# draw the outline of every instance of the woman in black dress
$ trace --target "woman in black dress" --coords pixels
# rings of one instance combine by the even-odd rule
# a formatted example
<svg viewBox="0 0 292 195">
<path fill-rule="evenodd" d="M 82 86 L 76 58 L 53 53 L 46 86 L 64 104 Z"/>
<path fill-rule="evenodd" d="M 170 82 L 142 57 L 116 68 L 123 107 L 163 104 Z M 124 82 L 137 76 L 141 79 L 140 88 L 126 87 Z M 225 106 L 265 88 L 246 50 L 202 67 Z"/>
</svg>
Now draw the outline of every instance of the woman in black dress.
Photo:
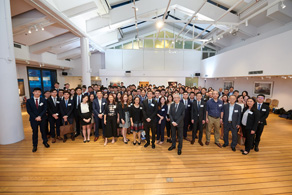
<svg viewBox="0 0 292 195">
<path fill-rule="evenodd" d="M 81 124 L 83 132 L 84 141 L 83 142 L 85 143 L 90 141 L 91 122 L 92 116 L 92 106 L 88 100 L 88 96 L 84 96 L 82 97 L 82 101 L 78 106 L 78 108 L 79 114 L 81 118 Z M 86 137 L 86 129 L 87 131 L 87 140 Z"/>
<path fill-rule="evenodd" d="M 131 106 L 128 99 L 128 95 L 123 93 L 120 104 L 119 102 L 118 105 L 118 110 L 120 118 L 120 123 L 119 127 L 123 129 L 122 130 L 123 140 L 125 144 L 128 144 L 128 139 L 126 138 L 127 130 L 130 126 L 130 120 L 129 111 Z"/>
<path fill-rule="evenodd" d="M 241 151 L 243 155 L 247 155 L 249 153 L 252 146 L 252 142 L 255 134 L 256 129 L 257 131 L 258 122 L 260 119 L 260 112 L 254 107 L 255 101 L 254 99 L 250 98 L 247 101 L 247 106 L 243 109 L 241 123 L 241 127 L 243 135 L 245 138 L 245 150 L 241 150 Z"/>
<path fill-rule="evenodd" d="M 109 94 L 108 97 L 108 103 L 106 104 L 104 116 L 104 123 L 106 126 L 105 136 L 105 140 L 104 145 L 107 145 L 108 139 L 108 138 L 112 137 L 112 143 L 116 142 L 115 141 L 114 137 L 117 137 L 117 124 L 119 121 L 119 117 L 117 105 L 112 94 Z"/>
<path fill-rule="evenodd" d="M 133 133 L 134 138 L 133 145 L 136 145 L 136 138 L 138 132 L 138 145 L 142 144 L 141 143 L 141 132 L 144 130 L 143 125 L 143 118 L 142 107 L 140 104 L 140 99 L 137 95 L 134 100 L 134 104 L 131 106 L 130 113 L 131 128 Z"/>
</svg>

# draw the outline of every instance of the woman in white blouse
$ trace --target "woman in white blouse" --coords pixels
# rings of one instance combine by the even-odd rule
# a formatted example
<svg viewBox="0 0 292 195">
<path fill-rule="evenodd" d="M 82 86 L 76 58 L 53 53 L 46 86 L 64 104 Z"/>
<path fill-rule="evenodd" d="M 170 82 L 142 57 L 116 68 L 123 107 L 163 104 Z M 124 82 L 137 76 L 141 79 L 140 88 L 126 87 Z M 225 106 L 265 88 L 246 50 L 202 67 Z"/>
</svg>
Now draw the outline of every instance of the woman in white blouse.
<svg viewBox="0 0 292 195">
<path fill-rule="evenodd" d="M 88 100 L 88 96 L 84 96 L 82 97 L 82 101 L 79 105 L 78 108 L 79 114 L 81 118 L 81 124 L 83 132 L 84 141 L 83 141 L 84 143 L 89 142 L 90 142 L 90 135 L 91 127 L 92 111 L 92 107 L 89 101 Z M 86 129 L 87 131 L 87 137 L 86 134 Z"/>
<path fill-rule="evenodd" d="M 242 112 L 245 106 L 244 101 L 244 100 L 242 95 L 240 95 L 237 97 L 237 102 L 235 103 L 241 106 L 241 110 Z"/>
</svg>

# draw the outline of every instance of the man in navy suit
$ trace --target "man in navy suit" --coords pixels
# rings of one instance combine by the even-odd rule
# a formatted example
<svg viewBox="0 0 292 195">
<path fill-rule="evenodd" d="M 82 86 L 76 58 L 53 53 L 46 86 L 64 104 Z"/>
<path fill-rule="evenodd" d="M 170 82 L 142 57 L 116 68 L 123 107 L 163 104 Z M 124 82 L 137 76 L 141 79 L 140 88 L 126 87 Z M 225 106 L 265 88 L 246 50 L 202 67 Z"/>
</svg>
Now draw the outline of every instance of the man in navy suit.
<svg viewBox="0 0 292 195">
<path fill-rule="evenodd" d="M 238 128 L 240 127 L 241 111 L 241 106 L 237 104 L 235 104 L 236 99 L 235 95 L 230 95 L 229 99 L 230 103 L 224 105 L 223 108 L 223 117 L 224 137 L 224 142 L 223 147 L 225 147 L 229 145 L 229 138 L 228 140 L 229 135 L 229 131 L 233 132 L 232 133 L 232 138 L 231 149 L 234 151 L 236 151 L 235 146 L 236 148 L 237 142 Z"/>
<path fill-rule="evenodd" d="M 69 98 L 70 96 L 70 95 L 69 91 L 65 91 L 64 94 L 64 98 L 60 103 L 60 109 L 62 124 L 65 125 L 65 123 L 73 124 L 74 118 L 74 101 Z M 76 140 L 75 139 L 74 133 L 72 133 L 71 136 L 72 141 Z M 67 135 L 64 135 L 63 143 L 64 141 L 64 144 L 67 140 Z"/>
<path fill-rule="evenodd" d="M 95 125 L 95 137 L 94 141 L 97 141 L 99 137 L 99 128 L 100 123 L 103 130 L 103 137 L 105 132 L 104 118 L 104 114 L 106 102 L 106 98 L 105 100 L 102 96 L 102 92 L 101 91 L 97 91 L 97 97 L 93 102 L 93 109 Z"/>
<path fill-rule="evenodd" d="M 79 103 L 80 104 L 82 100 L 82 89 L 80 87 L 76 87 L 75 92 L 76 90 L 76 93 L 74 97 L 73 96 L 74 106 L 74 114 L 76 126 L 76 132 L 75 137 L 79 136 L 80 134 L 80 124 L 81 118 L 79 114 L 78 107 Z"/>
<path fill-rule="evenodd" d="M 183 135 L 184 139 L 188 140 L 187 139 L 187 134 L 188 128 L 191 122 L 191 116 L 192 104 L 189 99 L 188 96 L 188 94 L 185 90 L 183 93 L 183 99 L 180 101 L 184 104 L 185 110 L 184 120 Z"/>
<path fill-rule="evenodd" d="M 51 97 L 47 99 L 48 116 L 48 120 L 50 124 L 50 131 L 52 139 L 52 143 L 54 143 L 56 142 L 56 138 L 55 134 L 57 133 L 57 139 L 62 140 L 62 139 L 60 136 L 60 99 L 61 98 L 57 97 L 57 93 L 56 89 L 53 89 L 49 92 L 51 92 Z"/>
<path fill-rule="evenodd" d="M 27 110 L 27 111 L 30 116 L 29 120 L 30 120 L 31 127 L 33 131 L 32 135 L 33 143 L 33 147 L 32 152 L 36 152 L 37 151 L 38 139 L 38 126 L 40 126 L 40 130 L 42 135 L 43 143 L 46 148 L 49 148 L 50 146 L 47 142 L 47 138 L 45 130 L 45 121 L 47 106 L 46 100 L 45 99 L 40 97 L 41 93 L 41 89 L 39 88 L 34 88 L 33 93 L 34 97 L 29 99 L 26 104 Z"/>
</svg>

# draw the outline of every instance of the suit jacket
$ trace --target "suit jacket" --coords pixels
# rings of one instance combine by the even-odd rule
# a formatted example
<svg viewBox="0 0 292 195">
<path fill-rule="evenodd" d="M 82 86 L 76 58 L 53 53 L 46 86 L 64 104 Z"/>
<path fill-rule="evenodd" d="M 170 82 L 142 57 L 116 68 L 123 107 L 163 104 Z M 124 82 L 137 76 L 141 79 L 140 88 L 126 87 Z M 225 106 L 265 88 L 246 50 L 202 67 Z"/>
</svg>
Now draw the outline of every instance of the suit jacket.
<svg viewBox="0 0 292 195">
<path fill-rule="evenodd" d="M 65 100 L 61 100 L 60 105 L 60 109 L 61 117 L 66 116 L 68 116 L 68 119 L 67 119 L 71 125 L 73 122 L 74 117 L 73 113 L 74 115 L 73 109 L 74 111 L 74 101 L 69 98 L 67 108 L 66 105 Z M 62 120 L 63 122 L 63 119 Z"/>
<path fill-rule="evenodd" d="M 260 113 L 257 109 L 253 109 L 252 114 L 248 114 L 246 128 L 247 129 L 256 131 L 257 130 L 258 122 L 260 118 Z M 242 118 L 245 112 L 248 108 L 249 107 L 245 107 L 242 113 L 241 119 L 242 121 Z"/>
<path fill-rule="evenodd" d="M 182 127 L 184 124 L 184 122 L 185 108 L 184 104 L 181 101 L 178 106 L 178 108 L 176 112 L 175 109 L 175 103 L 171 104 L 170 109 L 169 115 L 170 117 L 170 122 L 173 123 L 171 122 L 176 122 L 178 125 L 178 127 Z"/>
<path fill-rule="evenodd" d="M 105 108 L 105 107 L 107 103 L 106 99 L 102 98 L 101 101 L 101 111 L 100 113 L 100 108 L 98 98 L 97 98 L 93 100 L 93 112 L 95 117 L 98 117 L 98 114 L 104 114 Z"/>
<path fill-rule="evenodd" d="M 232 125 L 235 130 L 236 128 L 237 127 L 235 126 L 240 125 L 241 121 L 241 106 L 240 106 L 236 104 L 234 104 L 234 107 L 232 117 Z M 229 112 L 230 104 L 228 103 L 229 104 L 224 104 L 223 107 L 224 112 L 223 117 L 223 124 L 226 125 L 228 124 Z"/>
<path fill-rule="evenodd" d="M 77 97 L 77 94 L 75 94 L 73 98 L 75 109 L 78 110 L 77 99 L 78 101 Z M 80 104 L 82 101 L 82 99 L 83 95 L 81 95 Z"/>
<path fill-rule="evenodd" d="M 131 104 L 127 105 L 125 104 L 123 109 L 121 101 L 120 103 L 119 103 L 118 104 L 118 111 L 120 119 L 123 119 L 125 122 L 125 112 L 130 112 Z"/>
<path fill-rule="evenodd" d="M 266 120 L 269 115 L 269 106 L 265 104 L 262 104 L 260 111 L 260 120 L 259 118 L 260 123 L 263 123 L 264 125 L 268 125 L 267 124 Z M 255 104 L 256 106 L 258 105 L 256 104 Z"/>
<path fill-rule="evenodd" d="M 32 122 L 38 122 L 34 119 L 39 116 L 40 116 L 42 120 L 45 119 L 46 119 L 47 103 L 47 102 L 44 98 L 40 97 L 40 101 L 37 108 L 33 97 L 29 99 L 28 99 L 26 104 L 27 112 L 30 116 L 29 120 Z"/>
<path fill-rule="evenodd" d="M 148 104 L 148 99 L 145 99 L 142 104 L 143 117 L 145 122 L 146 122 L 146 119 L 149 118 L 151 119 L 151 122 L 156 122 L 156 118 L 158 110 L 158 103 L 154 100 L 156 99 L 152 99 L 152 102 L 150 106 Z"/>
<path fill-rule="evenodd" d="M 82 120 L 84 119 L 88 119 L 88 116 L 87 118 L 86 113 L 82 113 L 81 110 L 81 102 L 78 106 L 78 111 L 79 115 Z M 91 113 L 90 116 L 92 113 L 92 109 L 93 111 L 92 107 L 92 103 L 90 102 L 87 103 L 89 108 L 89 113 Z"/>
<path fill-rule="evenodd" d="M 185 114 L 184 118 L 186 121 L 190 121 L 191 119 L 192 104 L 192 103 L 188 98 L 187 101 L 187 107 L 185 109 Z M 183 98 L 180 102 L 184 105 L 184 103 Z"/>
<path fill-rule="evenodd" d="M 209 96 L 203 95 L 202 100 L 206 102 L 209 100 Z"/>
<path fill-rule="evenodd" d="M 193 102 L 191 115 L 191 119 L 192 119 L 196 122 L 197 120 L 202 121 L 202 120 L 206 120 L 206 101 L 205 103 L 202 99 L 201 101 L 199 111 L 197 106 L 198 104 L 197 100 Z"/>
<path fill-rule="evenodd" d="M 60 100 L 61 102 L 60 98 L 57 97 L 56 104 L 55 106 L 52 98 L 53 97 L 51 97 L 47 99 L 48 112 L 48 116 L 51 117 L 52 117 L 53 114 L 60 114 Z"/>
</svg>

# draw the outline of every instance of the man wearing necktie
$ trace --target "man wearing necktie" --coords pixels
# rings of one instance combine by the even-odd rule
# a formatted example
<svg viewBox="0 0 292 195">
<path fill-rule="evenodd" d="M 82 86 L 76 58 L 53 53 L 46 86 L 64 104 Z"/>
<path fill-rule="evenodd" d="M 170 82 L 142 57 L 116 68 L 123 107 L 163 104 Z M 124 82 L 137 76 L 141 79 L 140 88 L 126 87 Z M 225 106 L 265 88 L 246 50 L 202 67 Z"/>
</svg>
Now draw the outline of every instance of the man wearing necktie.
<svg viewBox="0 0 292 195">
<path fill-rule="evenodd" d="M 189 92 L 185 91 L 183 93 L 183 99 L 181 101 L 184 105 L 185 111 L 184 120 L 183 135 L 184 139 L 188 140 L 187 137 L 187 132 L 189 128 L 189 126 L 191 122 L 191 113 L 192 105 L 188 97 L 188 93 Z"/>
<path fill-rule="evenodd" d="M 153 92 L 152 91 L 148 91 L 147 95 L 147 99 L 144 100 L 142 104 L 142 109 L 144 121 L 144 126 L 146 134 L 146 138 L 147 142 L 144 146 L 145 148 L 149 146 L 150 144 L 150 130 L 151 128 L 152 139 L 151 144 L 152 142 L 152 147 L 154 150 L 155 146 L 155 141 L 156 127 L 156 123 L 157 117 L 156 115 L 158 111 L 158 104 L 153 98 L 152 100 L 153 94 Z"/>
<path fill-rule="evenodd" d="M 181 155 L 182 151 L 183 134 L 184 120 L 185 111 L 184 104 L 180 101 L 180 97 L 179 94 L 174 94 L 173 99 L 174 99 L 174 103 L 170 105 L 170 110 L 169 114 L 171 126 L 172 140 L 172 146 L 167 149 L 170 151 L 176 148 L 176 135 L 178 135 L 178 143 L 179 141 L 178 148 L 178 155 Z"/>
<path fill-rule="evenodd" d="M 41 89 L 39 88 L 35 88 L 34 87 L 33 92 L 34 97 L 27 100 L 26 106 L 27 110 L 27 114 L 28 113 L 30 117 L 29 118 L 32 130 L 32 134 L 33 146 L 32 152 L 36 152 L 37 151 L 38 139 L 38 128 L 40 125 L 40 129 L 44 146 L 47 148 L 51 147 L 50 146 L 47 142 L 47 136 L 45 130 L 45 126 L 47 106 L 47 101 L 41 97 L 40 98 L 41 93 Z"/>
<path fill-rule="evenodd" d="M 199 129 L 199 139 L 198 143 L 202 146 L 203 146 L 202 138 L 203 134 L 203 125 L 205 124 L 206 118 L 206 104 L 203 100 L 202 102 L 202 94 L 203 93 L 199 92 L 196 94 L 196 98 L 197 100 L 193 102 L 191 116 L 191 121 L 193 124 L 192 135 L 192 139 L 191 144 L 194 144 L 197 132 Z"/>
<path fill-rule="evenodd" d="M 53 89 L 49 92 L 51 92 L 51 97 L 47 100 L 48 106 L 48 120 L 50 124 L 50 132 L 52 139 L 52 143 L 55 143 L 56 141 L 55 134 L 57 131 L 57 139 L 62 140 L 62 139 L 60 136 L 60 115 L 59 117 L 60 109 L 60 100 L 57 96 L 57 90 L 55 89 Z"/>
<path fill-rule="evenodd" d="M 259 148 L 258 148 L 260 141 L 261 136 L 264 129 L 264 126 L 267 125 L 266 119 L 268 118 L 269 114 L 269 110 L 270 110 L 268 105 L 264 104 L 265 96 L 266 95 L 260 94 L 257 97 L 257 104 L 255 104 L 260 112 L 260 120 L 259 120 L 257 129 L 255 133 L 255 136 L 253 142 L 254 149 L 257 153 L 259 150 Z"/>
<path fill-rule="evenodd" d="M 79 136 L 80 134 L 80 127 L 81 129 L 80 122 L 81 118 L 79 114 L 78 107 L 78 106 L 81 102 L 82 98 L 82 89 L 79 87 L 78 87 L 75 89 L 76 93 L 74 97 L 73 96 L 74 106 L 74 114 L 76 126 L 76 132 L 75 137 Z"/>
<path fill-rule="evenodd" d="M 69 92 L 67 91 L 65 91 L 64 94 L 64 98 L 60 103 L 60 111 L 62 119 L 62 125 L 65 125 L 65 123 L 73 124 L 74 118 L 74 101 L 69 98 L 70 96 Z M 71 137 L 72 141 L 76 140 L 75 139 L 75 137 L 73 133 L 72 132 Z M 67 141 L 67 135 L 64 135 L 63 143 Z"/>
</svg>

